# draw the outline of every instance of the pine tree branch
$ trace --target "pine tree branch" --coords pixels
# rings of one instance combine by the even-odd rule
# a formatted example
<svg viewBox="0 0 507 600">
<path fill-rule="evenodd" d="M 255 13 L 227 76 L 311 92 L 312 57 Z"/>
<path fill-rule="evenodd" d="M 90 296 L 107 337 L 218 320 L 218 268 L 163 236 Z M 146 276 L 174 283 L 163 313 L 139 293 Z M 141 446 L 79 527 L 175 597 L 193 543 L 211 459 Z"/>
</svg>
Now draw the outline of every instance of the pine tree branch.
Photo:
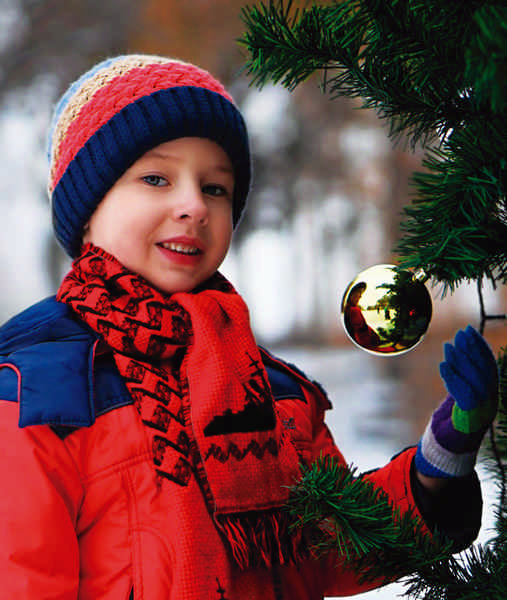
<svg viewBox="0 0 507 600">
<path fill-rule="evenodd" d="M 475 33 L 465 53 L 466 60 L 465 79 L 469 81 L 481 103 L 490 107 L 493 113 L 501 113 L 507 110 L 507 79 L 505 75 L 507 67 L 507 45 L 505 41 L 507 37 L 507 6 L 488 4 L 475 11 L 474 17 Z"/>
<path fill-rule="evenodd" d="M 285 2 L 271 2 L 267 4 L 261 3 L 257 6 L 242 8 L 242 17 L 247 29 L 240 42 L 248 49 L 250 56 L 246 64 L 247 73 L 252 76 L 252 82 L 261 87 L 269 81 L 280 83 L 291 90 L 315 72 L 321 69 L 336 68 L 341 63 L 351 65 L 356 61 L 362 39 L 361 26 L 354 14 L 357 10 L 357 2 L 349 2 L 333 9 L 314 6 L 304 11 L 292 10 L 293 4 L 292 0 Z M 334 39 L 340 39 L 343 43 L 336 48 Z"/>
<path fill-rule="evenodd" d="M 287 509 L 294 523 L 293 528 L 302 529 L 310 544 L 310 549 L 315 556 L 336 552 L 341 560 L 357 573 L 361 581 L 380 581 L 386 583 L 423 567 L 429 568 L 437 561 L 446 559 L 450 555 L 452 544 L 437 535 L 430 536 L 425 529 L 423 523 L 410 512 L 403 515 L 394 510 L 385 493 L 366 480 L 355 477 L 353 472 L 330 457 L 324 457 L 304 469 L 301 480 L 292 488 Z"/>
<path fill-rule="evenodd" d="M 256 84 L 262 85 L 271 79 L 293 89 L 318 69 L 324 73 L 324 87 L 334 96 L 361 97 L 365 107 L 374 109 L 389 122 L 391 136 L 405 135 L 412 143 L 436 141 L 437 147 L 428 151 L 424 164 L 428 171 L 414 175 L 416 194 L 412 206 L 405 208 L 404 236 L 397 248 L 403 266 L 423 270 L 451 290 L 462 281 L 487 277 L 507 284 L 507 213 L 506 194 L 507 170 L 507 140 L 506 131 L 507 79 L 503 76 L 507 63 L 507 7 L 483 0 L 469 0 L 465 3 L 422 2 L 418 0 L 398 0 L 387 3 L 382 0 L 344 0 L 329 6 L 312 6 L 302 11 L 292 11 L 293 3 L 280 0 L 242 10 L 247 30 L 242 40 L 251 55 L 246 68 Z"/>
<path fill-rule="evenodd" d="M 247 30 L 240 42 L 248 49 L 250 57 L 245 66 L 254 83 L 261 86 L 270 80 L 281 83 L 291 90 L 319 69 L 324 72 L 324 87 L 334 96 L 362 97 L 365 107 L 376 109 L 380 116 L 388 119 L 393 137 L 402 133 L 414 142 L 442 136 L 462 122 L 469 109 L 468 99 L 463 96 L 465 60 L 463 54 L 456 51 L 464 46 L 473 12 L 484 4 L 484 0 L 470 0 L 465 4 L 438 6 L 407 0 L 387 3 L 379 0 L 345 0 L 329 6 L 312 6 L 302 11 L 291 11 L 293 2 L 273 1 L 242 9 L 242 17 Z"/>
<path fill-rule="evenodd" d="M 506 547 L 504 543 L 494 546 L 486 546 L 476 545 L 456 558 L 452 557 L 446 562 L 439 562 L 429 567 L 424 567 L 406 579 L 407 587 L 405 594 L 408 598 L 430 600 L 503 600 L 507 597 L 506 562 Z"/>
<path fill-rule="evenodd" d="M 377 489 L 368 481 L 356 478 L 353 473 L 332 458 L 327 457 L 304 469 L 301 481 L 293 487 L 287 508 L 294 523 L 293 528 L 302 529 L 311 544 L 311 550 L 317 557 L 333 551 L 340 561 L 357 574 L 360 582 L 388 583 L 401 577 L 406 586 L 405 596 L 418 600 L 504 600 L 507 596 L 507 527 L 504 512 L 499 526 L 502 533 L 485 546 L 476 545 L 457 556 L 451 556 L 452 546 L 437 534 L 432 537 L 425 531 L 420 521 L 410 513 L 401 516 L 393 510 L 384 493 Z"/>
<path fill-rule="evenodd" d="M 436 279 L 444 282 L 451 290 L 463 280 L 475 280 L 484 276 L 494 281 L 507 281 L 507 210 L 506 198 L 507 170 L 507 139 L 505 135 L 505 118 L 501 116 L 457 130 L 443 142 L 442 147 L 429 150 L 423 163 L 428 171 L 416 174 L 412 177 L 416 192 L 412 205 L 405 208 L 405 219 L 400 228 L 406 233 L 396 248 L 403 266 L 424 269 Z"/>
</svg>

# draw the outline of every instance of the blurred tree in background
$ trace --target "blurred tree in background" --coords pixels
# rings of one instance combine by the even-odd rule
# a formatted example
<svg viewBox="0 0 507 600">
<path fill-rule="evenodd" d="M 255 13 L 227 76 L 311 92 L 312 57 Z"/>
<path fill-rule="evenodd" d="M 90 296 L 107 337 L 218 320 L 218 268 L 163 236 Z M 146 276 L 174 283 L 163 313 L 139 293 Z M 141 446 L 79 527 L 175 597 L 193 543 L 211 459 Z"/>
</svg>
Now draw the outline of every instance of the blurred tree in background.
<svg viewBox="0 0 507 600">
<path fill-rule="evenodd" d="M 13 187 L 12 176 L 21 163 L 30 170 L 35 185 L 25 193 L 34 196 L 25 203 L 34 202 L 33 210 L 24 210 L 27 224 L 30 220 L 30 212 L 37 212 L 39 220 L 45 213 L 36 204 L 41 201 L 47 206 L 45 191 L 46 180 L 45 145 L 52 104 L 67 85 L 96 60 L 105 55 L 121 52 L 127 45 L 138 18 L 137 4 L 126 0 L 87 0 L 83 2 L 75 0 L 0 0 L 0 107 L 4 116 L 3 147 L 3 167 L 12 177 L 5 177 L 1 190 L 2 202 L 9 202 L 14 195 L 18 196 L 22 191 Z M 22 261 L 18 245 L 14 254 L 10 243 L 11 268 L 0 272 L 2 279 L 11 279 L 11 285 L 4 286 L 12 291 L 12 296 L 5 299 L 0 311 L 7 315 L 19 306 L 25 306 L 33 299 L 29 296 L 43 293 L 38 288 L 44 286 L 44 278 L 39 276 L 42 267 L 48 275 L 47 287 L 54 287 L 61 276 L 66 260 L 50 232 L 50 218 L 48 212 L 44 231 L 36 231 L 44 240 L 35 245 L 33 237 L 29 235 L 21 219 L 24 215 L 13 215 L 13 225 L 19 236 L 25 234 L 26 261 L 33 255 L 31 264 L 16 264 Z M 30 285 L 32 270 L 38 273 L 38 284 Z M 10 131 L 9 122 L 20 121 L 15 131 Z M 11 157 L 12 166 L 7 164 L 7 157 Z M 8 254 L 4 245 L 3 254 Z"/>
<path fill-rule="evenodd" d="M 2 33 L 0 39 L 0 94 L 24 87 L 42 74 L 55 74 L 62 82 L 69 81 L 79 72 L 87 68 L 95 57 L 120 50 L 125 47 L 132 32 L 138 11 L 137 4 L 126 0 L 87 0 L 83 2 L 75 0 L 1 0 L 0 5 L 0 21 Z"/>
</svg>

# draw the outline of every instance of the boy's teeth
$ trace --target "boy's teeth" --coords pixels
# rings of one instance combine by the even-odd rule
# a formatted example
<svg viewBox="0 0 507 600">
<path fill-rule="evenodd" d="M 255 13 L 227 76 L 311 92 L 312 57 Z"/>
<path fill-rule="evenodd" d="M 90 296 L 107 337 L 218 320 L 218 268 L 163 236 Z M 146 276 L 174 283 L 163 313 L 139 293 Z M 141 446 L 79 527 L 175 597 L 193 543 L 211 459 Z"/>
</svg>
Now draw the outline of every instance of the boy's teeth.
<svg viewBox="0 0 507 600">
<path fill-rule="evenodd" d="M 166 249 L 182 253 L 189 254 L 197 254 L 199 250 L 195 247 L 188 246 L 178 243 L 163 243 L 160 245 Z"/>
</svg>

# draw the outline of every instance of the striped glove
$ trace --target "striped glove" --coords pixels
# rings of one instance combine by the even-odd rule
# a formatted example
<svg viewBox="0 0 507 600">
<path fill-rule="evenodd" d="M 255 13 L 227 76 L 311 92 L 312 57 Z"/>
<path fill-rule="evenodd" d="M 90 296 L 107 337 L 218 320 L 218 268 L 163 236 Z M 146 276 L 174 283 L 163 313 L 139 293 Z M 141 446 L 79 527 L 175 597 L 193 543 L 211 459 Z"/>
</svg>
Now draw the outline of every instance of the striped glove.
<svg viewBox="0 0 507 600">
<path fill-rule="evenodd" d="M 458 331 L 453 344 L 444 344 L 445 359 L 440 365 L 440 372 L 449 393 L 446 399 L 434 413 L 418 445 L 415 460 L 416 467 L 420 473 L 429 477 L 446 478 L 466 476 L 473 471 L 478 451 L 483 437 L 495 417 L 498 403 L 498 377 L 496 360 L 490 348 L 481 335 L 469 325 L 465 331 Z"/>
</svg>

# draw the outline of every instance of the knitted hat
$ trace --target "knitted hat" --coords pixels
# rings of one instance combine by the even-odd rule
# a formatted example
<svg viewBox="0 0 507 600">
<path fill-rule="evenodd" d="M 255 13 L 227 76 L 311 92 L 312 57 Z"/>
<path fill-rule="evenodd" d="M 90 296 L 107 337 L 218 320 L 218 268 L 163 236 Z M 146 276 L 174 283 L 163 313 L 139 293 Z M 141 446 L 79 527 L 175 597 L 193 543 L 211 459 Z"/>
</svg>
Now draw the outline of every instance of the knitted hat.
<svg viewBox="0 0 507 600">
<path fill-rule="evenodd" d="M 235 178 L 233 205 L 233 223 L 237 224 L 245 204 L 250 184 L 250 157 L 247 131 L 242 116 L 224 87 L 207 72 L 190 64 L 162 57 L 145 55 L 127 55 L 105 60 L 97 65 L 72 84 L 56 106 L 49 136 L 48 149 L 50 168 L 48 191 L 51 200 L 53 224 L 56 238 L 71 257 L 77 256 L 80 249 L 83 228 L 104 196 L 122 174 L 146 152 L 162 143 L 182 137 L 204 137 L 218 143 L 227 154 L 233 166 Z"/>
</svg>

